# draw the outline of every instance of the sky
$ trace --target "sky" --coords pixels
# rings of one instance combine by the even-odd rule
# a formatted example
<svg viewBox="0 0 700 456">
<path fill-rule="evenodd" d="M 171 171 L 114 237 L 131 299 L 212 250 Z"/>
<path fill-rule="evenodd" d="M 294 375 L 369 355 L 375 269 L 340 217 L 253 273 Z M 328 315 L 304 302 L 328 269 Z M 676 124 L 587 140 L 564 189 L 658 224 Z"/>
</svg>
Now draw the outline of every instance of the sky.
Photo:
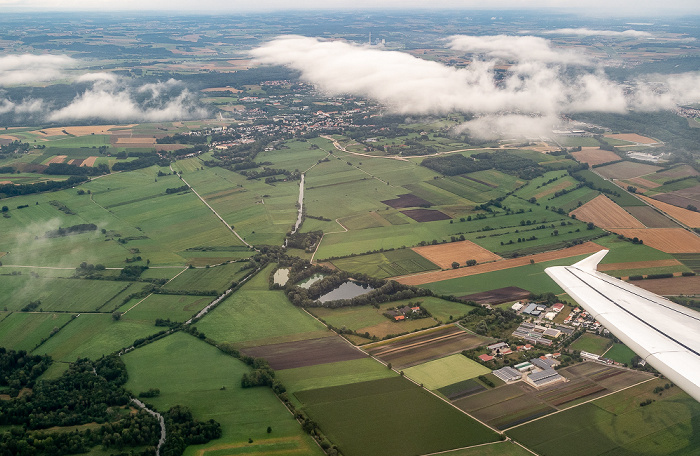
<svg viewBox="0 0 700 456">
<path fill-rule="evenodd" d="M 611 15 L 648 16 L 694 14 L 700 14 L 700 3 L 696 0 L 617 0 L 493 0 L 486 2 L 482 0 L 434 0 L 428 3 L 424 0 L 258 0 L 201 0 L 194 2 L 186 0 L 0 0 L 0 10 L 82 11 L 147 11 L 222 12 L 233 13 L 237 12 L 318 9 L 324 10 L 335 9 L 432 9 L 487 9 L 491 10 L 504 9 L 561 9 L 573 13 L 584 15 Z"/>
</svg>

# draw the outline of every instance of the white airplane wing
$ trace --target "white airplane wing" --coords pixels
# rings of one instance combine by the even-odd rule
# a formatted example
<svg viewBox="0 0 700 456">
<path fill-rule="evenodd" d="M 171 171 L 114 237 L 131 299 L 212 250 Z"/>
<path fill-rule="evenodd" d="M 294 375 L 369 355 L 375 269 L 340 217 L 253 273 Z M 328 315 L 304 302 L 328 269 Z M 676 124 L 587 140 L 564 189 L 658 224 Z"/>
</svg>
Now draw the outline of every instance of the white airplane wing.
<svg viewBox="0 0 700 456">
<path fill-rule="evenodd" d="M 647 362 L 697 400 L 700 401 L 700 313 L 677 304 L 633 285 L 597 271 L 596 266 L 609 250 L 603 250 L 571 266 L 548 267 L 545 272 L 600 323 Z"/>
</svg>

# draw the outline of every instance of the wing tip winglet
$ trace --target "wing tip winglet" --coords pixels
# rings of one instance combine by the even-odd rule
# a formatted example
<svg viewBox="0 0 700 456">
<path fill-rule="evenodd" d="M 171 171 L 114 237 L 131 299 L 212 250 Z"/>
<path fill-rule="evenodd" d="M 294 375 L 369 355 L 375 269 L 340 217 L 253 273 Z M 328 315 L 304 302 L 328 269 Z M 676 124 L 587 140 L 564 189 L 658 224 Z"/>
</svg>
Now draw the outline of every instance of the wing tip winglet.
<svg viewBox="0 0 700 456">
<path fill-rule="evenodd" d="M 572 265 L 574 267 L 581 269 L 595 272 L 598 264 L 609 251 L 610 250 L 605 249 L 598 252 Z"/>
</svg>

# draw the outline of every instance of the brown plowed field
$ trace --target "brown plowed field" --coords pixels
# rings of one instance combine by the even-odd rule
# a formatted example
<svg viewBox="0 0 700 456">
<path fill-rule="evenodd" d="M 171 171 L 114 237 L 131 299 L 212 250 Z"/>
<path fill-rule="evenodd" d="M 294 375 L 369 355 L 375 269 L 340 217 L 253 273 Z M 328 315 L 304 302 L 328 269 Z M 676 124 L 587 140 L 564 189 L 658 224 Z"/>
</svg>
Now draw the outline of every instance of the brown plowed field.
<svg viewBox="0 0 700 456">
<path fill-rule="evenodd" d="M 675 295 L 700 295 L 700 276 L 691 276 L 689 277 L 678 277 L 659 279 L 633 281 L 634 285 L 659 295 L 664 295 L 668 296 Z"/>
<path fill-rule="evenodd" d="M 424 332 L 414 336 L 404 337 L 387 344 L 371 346 L 365 349 L 367 353 L 386 362 L 390 362 L 394 368 L 405 368 L 472 348 L 476 347 L 485 343 L 485 338 L 471 334 L 455 326 L 446 326 L 437 330 Z"/>
<path fill-rule="evenodd" d="M 598 264 L 597 270 L 602 272 L 615 270 L 638 269 L 660 267 L 664 267 L 682 265 L 682 263 L 675 259 L 667 259 L 665 260 L 656 260 L 646 261 L 630 262 L 618 263 Z"/>
<path fill-rule="evenodd" d="M 570 215 L 575 215 L 577 219 L 586 222 L 592 222 L 597 226 L 605 229 L 620 228 L 644 228 L 644 225 L 610 199 L 603 195 L 600 195 L 582 206 L 571 212 Z"/>
<path fill-rule="evenodd" d="M 478 304 L 499 304 L 511 301 L 528 298 L 531 293 L 530 291 L 517 287 L 507 287 L 468 295 L 459 298 L 466 301 L 472 301 Z"/>
<path fill-rule="evenodd" d="M 468 240 L 443 244 L 411 248 L 412 250 L 445 270 L 451 267 L 452 262 L 459 262 L 462 266 L 468 260 L 473 259 L 480 263 L 503 259 L 500 256 Z"/>
<path fill-rule="evenodd" d="M 639 195 L 643 200 L 649 204 L 666 213 L 683 224 L 689 227 L 694 228 L 700 227 L 700 213 L 688 210 L 684 208 L 678 207 L 668 203 L 644 196 Z"/>
<path fill-rule="evenodd" d="M 644 206 L 631 206 L 624 209 L 641 222 L 648 228 L 676 228 L 680 227 L 678 224 L 658 211 L 654 207 Z"/>
<path fill-rule="evenodd" d="M 646 164 L 625 161 L 623 162 L 617 163 L 601 167 L 596 169 L 599 174 L 609 179 L 628 179 L 643 176 L 652 173 L 663 168 L 658 166 Z"/>
<path fill-rule="evenodd" d="M 571 154 L 577 161 L 588 164 L 589 166 L 607 163 L 613 161 L 620 160 L 619 156 L 613 152 L 604 150 L 597 147 L 582 147 L 582 151 L 572 152 Z"/>
<path fill-rule="evenodd" d="M 400 283 L 414 286 L 462 277 L 500 270 L 513 268 L 530 264 L 530 258 L 538 263 L 541 262 L 571 257 L 579 255 L 595 253 L 605 248 L 593 242 L 587 242 L 585 243 L 564 249 L 532 255 L 482 264 L 471 267 L 430 272 L 404 276 L 395 277 L 391 279 Z"/>
<path fill-rule="evenodd" d="M 652 138 L 645 137 L 637 134 L 632 134 L 626 133 L 628 134 L 608 134 L 604 137 L 610 138 L 642 144 L 656 144 L 660 142 Z"/>
<path fill-rule="evenodd" d="M 398 195 L 398 198 L 394 199 L 381 201 L 380 202 L 393 208 L 422 207 L 429 207 L 433 204 L 426 200 L 410 193 L 406 194 Z"/>
<path fill-rule="evenodd" d="M 640 239 L 647 245 L 667 253 L 700 253 L 700 238 L 687 230 L 680 228 L 649 228 L 645 229 L 617 229 L 613 230 L 616 234 L 621 234 L 629 238 L 636 237 Z"/>
<path fill-rule="evenodd" d="M 418 209 L 411 209 L 409 210 L 400 211 L 405 215 L 418 222 L 426 222 L 443 220 L 447 220 L 451 218 L 451 217 L 438 210 Z"/>
<path fill-rule="evenodd" d="M 94 166 L 95 162 L 96 161 L 98 157 L 92 156 L 84 160 L 83 161 L 80 166 L 87 166 L 91 167 Z"/>
<path fill-rule="evenodd" d="M 358 359 L 366 357 L 366 354 L 350 345 L 339 336 L 316 339 L 244 348 L 240 351 L 248 356 L 265 358 L 273 369 L 280 370 Z"/>
<path fill-rule="evenodd" d="M 657 187 L 661 186 L 661 184 L 651 181 L 642 177 L 637 177 L 635 178 L 629 179 L 630 184 L 635 185 L 649 189 L 657 188 Z"/>
</svg>

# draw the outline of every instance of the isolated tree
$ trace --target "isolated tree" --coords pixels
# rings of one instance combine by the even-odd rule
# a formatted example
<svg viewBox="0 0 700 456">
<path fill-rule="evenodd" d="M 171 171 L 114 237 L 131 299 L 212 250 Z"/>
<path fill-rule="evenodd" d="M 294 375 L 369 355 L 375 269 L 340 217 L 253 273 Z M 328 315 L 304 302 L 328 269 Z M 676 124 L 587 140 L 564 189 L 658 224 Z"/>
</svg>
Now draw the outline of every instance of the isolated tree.
<svg viewBox="0 0 700 456">
<path fill-rule="evenodd" d="M 118 321 L 121 319 L 122 313 L 117 311 L 115 311 L 112 313 L 112 317 L 114 321 Z"/>
<path fill-rule="evenodd" d="M 456 262 L 452 262 L 452 268 L 454 269 L 458 269 L 460 265 L 459 263 L 455 261 Z"/>
<path fill-rule="evenodd" d="M 2 212 L 6 212 L 9 211 L 9 207 L 7 206 L 2 206 Z"/>
<path fill-rule="evenodd" d="M 469 259 L 471 260 L 467 260 L 466 265 L 469 266 L 473 266 L 477 264 L 477 261 L 474 259 Z"/>
</svg>

